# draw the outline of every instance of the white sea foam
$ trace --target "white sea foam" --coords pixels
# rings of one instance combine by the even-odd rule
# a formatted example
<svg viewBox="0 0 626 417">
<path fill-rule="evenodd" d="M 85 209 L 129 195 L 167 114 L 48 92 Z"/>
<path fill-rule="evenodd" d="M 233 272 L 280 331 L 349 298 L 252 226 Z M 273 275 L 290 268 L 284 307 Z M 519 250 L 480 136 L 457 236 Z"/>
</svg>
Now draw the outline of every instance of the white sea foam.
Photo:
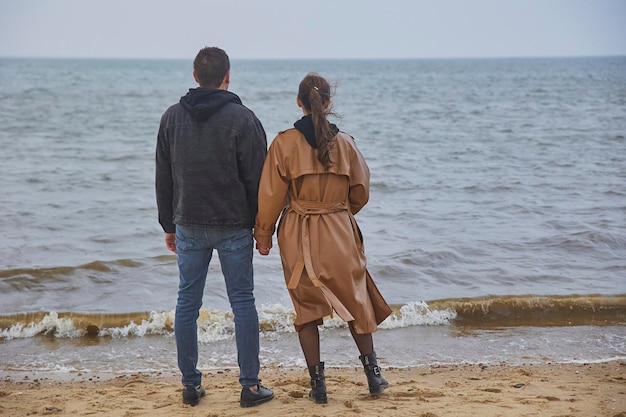
<svg viewBox="0 0 626 417">
<path fill-rule="evenodd" d="M 123 337 L 134 336 L 142 337 L 149 334 L 166 335 L 170 334 L 171 323 L 173 322 L 175 312 L 173 310 L 166 312 L 151 312 L 149 320 L 142 320 L 142 323 L 137 324 L 132 321 L 127 325 L 119 327 L 100 329 L 99 336 Z"/>
<path fill-rule="evenodd" d="M 392 329 L 413 326 L 448 325 L 456 317 L 456 313 L 453 309 L 437 310 L 431 310 L 426 302 L 420 301 L 409 303 L 401 307 L 398 313 L 394 313 L 381 323 L 380 329 Z"/>
<path fill-rule="evenodd" d="M 49 312 L 39 322 L 23 323 L 16 323 L 9 328 L 0 330 L 0 338 L 8 340 L 18 338 L 28 338 L 43 334 L 52 335 L 58 338 L 73 338 L 80 337 L 88 333 L 84 326 L 79 327 L 72 318 L 60 318 L 57 312 Z M 421 301 L 405 304 L 381 324 L 381 329 L 393 329 L 411 326 L 440 325 L 449 324 L 457 315 L 452 309 L 440 310 L 431 310 L 426 303 Z M 125 325 L 100 328 L 97 333 L 99 337 L 121 338 L 154 335 L 171 336 L 173 333 L 175 310 L 168 311 L 152 311 L 148 318 L 139 322 L 131 321 Z M 206 344 L 233 338 L 235 329 L 232 312 L 213 309 L 202 309 L 197 322 L 199 342 Z M 261 331 L 264 336 L 271 338 L 275 335 L 295 332 L 294 326 L 295 310 L 279 304 L 262 305 L 258 310 Z M 331 317 L 326 317 L 322 329 L 332 329 L 343 328 L 348 325 L 336 314 Z"/>
<path fill-rule="evenodd" d="M 59 318 L 57 312 L 51 312 L 38 322 L 32 322 L 26 326 L 24 323 L 17 323 L 9 328 L 0 330 L 0 337 L 8 340 L 16 338 L 26 338 L 33 337 L 40 334 L 53 335 L 60 338 L 74 338 L 82 336 L 83 332 L 75 327 L 73 320 L 66 318 Z"/>
<path fill-rule="evenodd" d="M 234 335 L 234 327 L 235 329 L 232 313 L 217 310 L 207 309 L 202 309 L 198 321 L 198 339 L 199 343 L 209 343 L 231 339 Z"/>
<path fill-rule="evenodd" d="M 295 317 L 295 311 L 292 309 L 279 304 L 270 304 L 272 305 L 263 304 L 258 310 L 259 321 L 261 325 L 262 332 L 291 333 L 295 332 L 293 325 Z"/>
</svg>

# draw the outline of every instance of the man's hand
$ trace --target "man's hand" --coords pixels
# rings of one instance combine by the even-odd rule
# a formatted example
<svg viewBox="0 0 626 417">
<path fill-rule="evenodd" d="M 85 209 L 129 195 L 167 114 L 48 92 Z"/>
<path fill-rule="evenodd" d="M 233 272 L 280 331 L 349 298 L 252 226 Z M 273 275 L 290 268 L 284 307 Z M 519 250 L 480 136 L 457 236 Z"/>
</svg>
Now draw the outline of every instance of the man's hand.
<svg viewBox="0 0 626 417">
<path fill-rule="evenodd" d="M 256 244 L 256 248 L 258 251 L 260 255 L 265 256 L 269 255 L 270 250 L 272 246 L 272 244 L 270 241 L 269 247 L 260 247 L 258 241 Z"/>
<path fill-rule="evenodd" d="M 174 253 L 177 253 L 176 246 L 176 237 L 175 233 L 165 233 L 165 242 L 167 249 Z"/>
</svg>

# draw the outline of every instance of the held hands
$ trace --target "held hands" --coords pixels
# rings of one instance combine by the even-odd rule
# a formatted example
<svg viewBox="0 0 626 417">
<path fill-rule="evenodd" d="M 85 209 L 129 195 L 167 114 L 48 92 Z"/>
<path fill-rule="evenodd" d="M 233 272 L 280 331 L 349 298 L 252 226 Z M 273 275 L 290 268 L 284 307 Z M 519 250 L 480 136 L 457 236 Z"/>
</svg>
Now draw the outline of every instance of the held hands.
<svg viewBox="0 0 626 417">
<path fill-rule="evenodd" d="M 165 233 L 165 247 L 172 252 L 176 253 L 176 233 Z M 269 247 L 263 247 L 259 246 L 259 242 L 256 243 L 256 248 L 262 256 L 266 256 L 270 254 L 270 250 L 272 247 L 272 243 L 271 241 Z"/>
<path fill-rule="evenodd" d="M 177 253 L 176 246 L 176 237 L 175 233 L 165 233 L 165 242 L 167 249 L 174 253 Z M 269 255 L 270 250 L 272 247 L 272 243 L 270 242 L 268 247 L 261 247 L 257 241 L 256 248 L 259 252 L 260 255 L 265 256 Z"/>
<path fill-rule="evenodd" d="M 272 244 L 270 241 L 269 246 L 270 247 L 261 247 L 257 241 L 256 246 L 256 248 L 258 251 L 260 255 L 265 256 L 269 255 L 270 249 L 272 248 Z"/>
<path fill-rule="evenodd" d="M 177 253 L 176 246 L 176 237 L 175 233 L 165 233 L 165 242 L 167 249 L 174 253 Z M 257 241 L 256 248 L 259 252 L 260 255 L 265 256 L 269 255 L 270 250 L 272 247 L 272 243 L 270 242 L 268 247 L 261 247 Z"/>
</svg>

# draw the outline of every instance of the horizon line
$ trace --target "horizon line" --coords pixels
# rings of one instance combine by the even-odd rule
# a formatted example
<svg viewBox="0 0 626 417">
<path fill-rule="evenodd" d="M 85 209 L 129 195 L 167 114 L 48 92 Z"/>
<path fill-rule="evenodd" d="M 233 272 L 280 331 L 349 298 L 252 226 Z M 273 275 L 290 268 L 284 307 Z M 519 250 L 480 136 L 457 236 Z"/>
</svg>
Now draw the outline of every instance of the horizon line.
<svg viewBox="0 0 626 417">
<path fill-rule="evenodd" d="M 485 59 L 538 59 L 561 58 L 611 58 L 626 57 L 626 54 L 590 54 L 570 55 L 565 54 L 561 55 L 521 55 L 499 56 L 443 56 L 421 57 L 312 57 L 297 57 L 293 58 L 279 57 L 242 57 L 240 58 L 229 56 L 231 61 L 327 61 L 350 60 L 358 61 L 371 60 L 458 60 Z M 9 55 L 0 55 L 0 59 L 57 59 L 61 60 L 65 59 L 86 60 L 115 60 L 180 61 L 193 60 L 193 57 L 186 58 L 176 57 L 142 57 L 108 56 L 97 57 L 89 56 L 63 56 Z"/>
</svg>

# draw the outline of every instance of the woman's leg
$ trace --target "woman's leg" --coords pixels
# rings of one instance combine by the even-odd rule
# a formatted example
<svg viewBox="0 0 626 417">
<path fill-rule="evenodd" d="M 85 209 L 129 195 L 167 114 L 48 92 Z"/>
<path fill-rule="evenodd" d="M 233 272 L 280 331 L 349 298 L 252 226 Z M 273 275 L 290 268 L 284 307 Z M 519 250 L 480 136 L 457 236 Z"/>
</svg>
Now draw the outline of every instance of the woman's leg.
<svg viewBox="0 0 626 417">
<path fill-rule="evenodd" d="M 304 354 L 310 376 L 311 390 L 308 397 L 318 404 L 327 404 L 327 396 L 324 371 L 324 363 L 320 361 L 320 346 L 318 324 L 317 322 L 310 322 L 300 327 L 298 333 L 302 350 Z"/>
<path fill-rule="evenodd" d="M 376 353 L 374 352 L 373 343 L 373 338 L 371 333 L 362 334 L 358 334 L 355 329 L 352 322 L 349 325 L 352 336 L 359 350 L 360 354 L 359 358 L 364 366 L 364 370 L 368 380 L 369 391 L 373 394 L 378 394 L 383 392 L 385 388 L 389 387 L 389 383 L 382 376 L 377 361 Z"/>
<path fill-rule="evenodd" d="M 353 324 L 351 321 L 349 324 L 350 331 L 355 342 L 358 348 L 361 355 L 368 355 L 374 352 L 373 343 L 373 338 L 371 333 L 362 334 L 358 334 L 354 328 Z"/>
<path fill-rule="evenodd" d="M 320 363 L 320 347 L 319 334 L 317 322 L 310 322 L 301 326 L 298 332 L 299 339 L 302 350 L 306 360 L 307 366 L 312 366 Z"/>
</svg>

